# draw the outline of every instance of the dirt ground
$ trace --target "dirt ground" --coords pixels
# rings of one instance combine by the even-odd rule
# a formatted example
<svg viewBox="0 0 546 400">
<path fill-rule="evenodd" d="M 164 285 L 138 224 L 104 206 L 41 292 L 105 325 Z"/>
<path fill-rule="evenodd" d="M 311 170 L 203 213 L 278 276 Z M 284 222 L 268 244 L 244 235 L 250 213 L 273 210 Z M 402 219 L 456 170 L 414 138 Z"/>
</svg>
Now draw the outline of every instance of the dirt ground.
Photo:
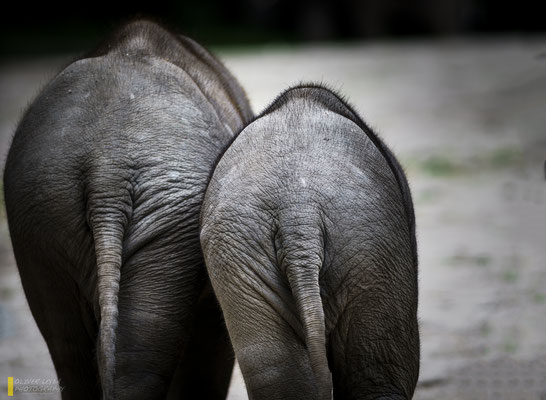
<svg viewBox="0 0 546 400">
<path fill-rule="evenodd" d="M 421 377 L 414 399 L 546 399 L 546 189 L 545 174 L 546 144 L 546 37 L 523 38 L 509 37 L 420 42 L 382 43 L 232 50 L 220 54 L 246 89 L 257 113 L 285 88 L 301 81 L 319 81 L 341 91 L 395 152 L 406 169 L 415 202 L 420 260 L 420 322 L 422 349 Z M 0 399 L 7 395 L 7 376 L 22 378 L 56 378 L 45 344 L 29 312 L 11 252 L 4 211 L 0 224 Z M 66 59 L 41 59 L 4 62 L 0 67 L 0 156 L 3 162 L 13 130 L 24 107 Z M 236 370 L 230 391 L 229 400 L 247 399 L 241 374 Z M 57 399 L 59 395 L 45 394 L 40 399 Z M 31 395 L 16 393 L 16 398 L 36 398 Z"/>
</svg>

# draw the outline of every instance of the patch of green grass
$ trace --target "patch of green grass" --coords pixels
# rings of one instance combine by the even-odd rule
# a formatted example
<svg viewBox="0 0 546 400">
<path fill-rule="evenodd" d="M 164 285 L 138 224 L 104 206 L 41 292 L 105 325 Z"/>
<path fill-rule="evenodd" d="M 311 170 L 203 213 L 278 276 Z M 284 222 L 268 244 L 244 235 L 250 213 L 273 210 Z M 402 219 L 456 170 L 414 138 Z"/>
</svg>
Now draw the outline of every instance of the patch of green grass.
<svg viewBox="0 0 546 400">
<path fill-rule="evenodd" d="M 513 166 L 520 163 L 523 157 L 522 152 L 519 148 L 513 147 L 504 147 L 493 150 L 486 158 L 491 166 L 499 168 Z"/>
<path fill-rule="evenodd" d="M 403 165 L 410 171 L 421 172 L 433 177 L 453 177 L 466 176 L 480 172 L 493 172 L 509 168 L 513 168 L 521 165 L 524 159 L 523 151 L 518 147 L 514 146 L 505 146 L 492 150 L 466 155 L 456 156 L 447 149 L 440 153 L 432 154 L 425 156 L 419 156 L 403 160 Z"/>
<path fill-rule="evenodd" d="M 480 255 L 476 255 L 473 260 L 476 265 L 481 266 L 488 266 L 491 262 L 491 257 L 487 255 L 482 254 Z"/>
<path fill-rule="evenodd" d="M 538 304 L 544 304 L 546 301 L 546 293 L 540 292 L 534 292 L 532 295 L 532 301 Z"/>
<path fill-rule="evenodd" d="M 518 347 L 518 345 L 515 339 L 514 338 L 510 338 L 505 341 L 503 345 L 503 350 L 507 353 L 511 353 L 511 354 L 515 353 Z"/>
<path fill-rule="evenodd" d="M 429 157 L 420 163 L 420 169 L 429 174 L 433 176 L 440 177 L 449 176 L 453 175 L 457 173 L 459 169 L 453 162 L 453 161 L 444 156 L 434 155 Z"/>
<path fill-rule="evenodd" d="M 508 283 L 515 283 L 518 279 L 518 274 L 516 270 L 514 269 L 508 269 L 503 272 L 502 277 L 503 280 Z"/>
<path fill-rule="evenodd" d="M 448 264 L 453 265 L 461 264 L 472 265 L 483 267 L 489 266 L 491 264 L 492 260 L 491 256 L 484 254 L 475 254 L 471 255 L 467 254 L 456 254 L 448 259 Z"/>
</svg>

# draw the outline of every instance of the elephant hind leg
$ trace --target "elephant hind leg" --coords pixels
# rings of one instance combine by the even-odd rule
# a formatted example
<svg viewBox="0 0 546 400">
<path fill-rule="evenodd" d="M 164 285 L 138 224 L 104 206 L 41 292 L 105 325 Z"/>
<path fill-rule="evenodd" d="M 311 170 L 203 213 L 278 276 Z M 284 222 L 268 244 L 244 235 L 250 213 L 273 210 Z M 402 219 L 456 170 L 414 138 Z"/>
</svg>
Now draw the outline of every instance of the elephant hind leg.
<svg viewBox="0 0 546 400">
<path fill-rule="evenodd" d="M 115 390 L 115 398 L 147 399 L 164 399 L 167 394 L 182 353 L 190 337 L 194 309 L 205 282 L 205 269 L 199 262 L 199 253 L 190 248 L 172 250 L 172 238 L 163 236 L 131 256 L 123 265 L 120 280 L 116 337 L 114 386 Z"/>
<path fill-rule="evenodd" d="M 48 262 L 42 259 L 39 263 L 24 256 L 17 258 L 21 279 L 30 308 L 40 330 L 48 346 L 62 389 L 62 400 L 73 399 L 99 399 L 101 391 L 95 354 L 95 342 L 98 328 L 90 306 L 81 295 L 78 286 L 66 273 L 62 274 L 54 269 L 59 265 L 55 262 Z"/>
<path fill-rule="evenodd" d="M 227 396 L 235 358 L 222 313 L 209 284 L 202 294 L 197 308 L 191 336 L 185 347 L 183 355 L 171 384 L 168 399 L 197 399 L 224 400 Z"/>
<path fill-rule="evenodd" d="M 335 399 L 411 399 L 416 385 L 419 369 L 419 341 L 416 316 L 405 306 L 389 299 L 382 299 L 376 294 L 371 293 L 354 300 L 343 312 L 335 328 L 330 334 L 330 365 L 332 372 Z"/>
<path fill-rule="evenodd" d="M 258 284 L 247 285 L 242 278 L 237 284 L 229 279 L 219 279 L 214 286 L 217 293 L 221 285 L 221 293 L 219 297 L 230 336 L 249 396 L 254 400 L 307 400 L 320 398 L 319 389 L 312 368 L 302 332 L 297 333 L 294 327 L 279 312 L 283 302 L 271 292 L 267 299 L 262 295 L 268 290 Z"/>
<path fill-rule="evenodd" d="M 320 399 L 319 389 L 311 366 L 308 352 L 302 339 L 295 335 L 285 321 L 274 315 L 266 319 L 263 315 L 252 322 L 253 326 L 248 328 L 244 340 L 235 340 L 236 355 L 250 398 L 257 400 L 316 400 Z M 245 322 L 250 323 L 250 319 L 246 313 Z"/>
</svg>

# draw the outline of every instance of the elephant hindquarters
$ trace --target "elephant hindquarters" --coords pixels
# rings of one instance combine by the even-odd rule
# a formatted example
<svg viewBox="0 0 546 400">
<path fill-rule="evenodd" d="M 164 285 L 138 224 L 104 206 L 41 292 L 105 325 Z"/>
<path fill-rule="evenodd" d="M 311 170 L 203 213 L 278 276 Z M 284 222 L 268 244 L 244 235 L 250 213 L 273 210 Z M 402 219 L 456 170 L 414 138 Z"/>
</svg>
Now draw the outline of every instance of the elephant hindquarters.
<svg viewBox="0 0 546 400">
<path fill-rule="evenodd" d="M 345 291 L 342 298 L 350 299 L 344 309 L 337 310 L 338 317 L 336 325 L 329 334 L 329 351 L 335 399 L 375 399 L 379 398 L 392 399 L 411 399 L 417 382 L 419 371 L 419 340 L 416 310 L 416 297 L 407 296 L 401 291 L 397 293 L 390 292 L 388 288 L 394 289 L 399 283 L 396 279 L 376 286 L 370 284 L 365 276 L 358 275 L 359 282 L 345 281 L 345 286 L 353 289 L 352 293 Z"/>
<path fill-rule="evenodd" d="M 93 235 L 97 270 L 97 289 L 100 323 L 97 355 L 104 400 L 123 398 L 140 399 L 158 399 L 165 398 L 185 343 L 188 338 L 192 320 L 192 310 L 205 282 L 205 273 L 197 239 L 197 226 L 183 210 L 177 210 L 172 217 L 174 221 L 186 220 L 184 227 L 175 223 L 170 226 L 163 224 L 151 224 L 150 221 L 161 220 L 161 206 L 146 214 L 149 223 L 145 225 L 137 225 L 144 212 L 142 208 L 134 208 L 132 186 L 119 181 L 121 174 L 98 170 L 89 178 L 87 206 L 88 221 Z M 114 195 L 104 192 L 108 188 L 117 190 Z M 159 203 L 164 208 L 169 204 Z"/>
<path fill-rule="evenodd" d="M 274 283 L 261 281 L 258 277 L 245 271 L 249 264 L 245 264 L 244 258 L 236 258 L 234 254 L 224 253 L 229 261 L 221 267 L 214 261 L 207 259 L 207 268 L 214 270 L 224 268 L 231 271 L 231 279 L 218 271 L 211 273 L 211 280 L 220 303 L 239 365 L 250 397 L 255 400 L 285 400 L 320 399 L 305 342 L 301 330 L 301 326 L 297 329 L 297 318 L 280 297 L 272 287 L 279 286 L 280 279 Z M 239 276 L 238 281 L 234 281 L 233 276 Z M 286 287 L 280 291 L 289 292 Z M 295 327 L 301 335 L 295 333 Z M 248 275 L 240 276 L 241 272 Z"/>
<path fill-rule="evenodd" d="M 174 373 L 191 334 L 194 308 L 206 281 L 205 271 L 197 240 L 191 241 L 185 240 L 175 235 L 164 235 L 154 239 L 129 257 L 123 265 L 120 281 L 118 306 L 119 312 L 116 331 L 115 366 L 115 398 L 148 399 L 163 399 L 167 395 Z"/>
<path fill-rule="evenodd" d="M 46 342 L 55 367 L 63 400 L 78 399 L 96 399 L 101 397 L 101 389 L 97 380 L 98 370 L 95 358 L 95 347 L 97 327 L 91 304 L 83 296 L 77 283 L 65 271 L 66 265 L 59 262 L 59 257 L 51 247 L 47 253 L 36 251 L 27 247 L 30 237 L 26 236 L 24 240 L 16 234 L 12 234 L 12 242 L 20 276 L 29 306 L 38 327 Z M 34 239 L 29 243 L 37 243 Z"/>
<path fill-rule="evenodd" d="M 331 399 L 332 388 L 326 353 L 326 342 L 323 313 L 318 278 L 321 266 L 322 242 L 319 227 L 310 229 L 311 240 L 304 239 L 303 232 L 296 232 L 291 228 L 274 230 L 278 236 L 269 238 L 238 231 L 224 226 L 222 222 L 210 223 L 205 217 L 201 236 L 208 272 L 223 312 L 231 339 L 251 399 L 295 399 L 318 400 Z M 247 221 L 240 226 L 248 227 L 253 222 Z M 257 227 L 256 232 L 264 231 Z"/>
</svg>

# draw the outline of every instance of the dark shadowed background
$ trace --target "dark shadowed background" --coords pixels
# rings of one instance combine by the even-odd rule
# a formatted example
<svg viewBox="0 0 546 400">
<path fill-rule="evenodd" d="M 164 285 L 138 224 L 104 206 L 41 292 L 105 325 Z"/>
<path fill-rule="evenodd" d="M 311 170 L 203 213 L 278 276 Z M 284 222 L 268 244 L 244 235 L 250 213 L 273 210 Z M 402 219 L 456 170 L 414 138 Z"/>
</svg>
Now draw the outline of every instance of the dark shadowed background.
<svg viewBox="0 0 546 400">
<path fill-rule="evenodd" d="M 120 22 L 135 16 L 148 16 L 174 27 L 208 45 L 237 45 L 286 42 L 353 40 L 380 38 L 422 37 L 468 34 L 489 34 L 503 32 L 533 33 L 543 31 L 546 25 L 540 1 L 452 0 L 248 0 L 235 1 L 213 0 L 189 1 L 178 0 L 158 1 L 141 0 L 127 1 L 96 0 L 91 2 L 78 2 L 64 0 L 35 2 L 15 1 L 3 10 L 4 17 L 1 26 L 1 55 L 26 54 L 47 54 L 63 52 L 79 52 L 95 43 Z"/>
</svg>

